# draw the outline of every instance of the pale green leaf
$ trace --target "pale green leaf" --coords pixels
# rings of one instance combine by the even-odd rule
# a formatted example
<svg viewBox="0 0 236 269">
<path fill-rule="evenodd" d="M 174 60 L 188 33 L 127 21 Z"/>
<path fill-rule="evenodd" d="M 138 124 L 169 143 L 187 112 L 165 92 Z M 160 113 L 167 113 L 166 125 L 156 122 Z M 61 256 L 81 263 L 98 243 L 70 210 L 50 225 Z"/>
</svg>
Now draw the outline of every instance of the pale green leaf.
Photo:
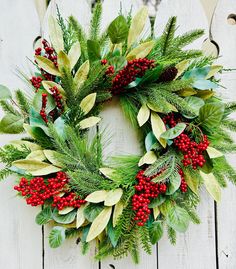
<svg viewBox="0 0 236 269">
<path fill-rule="evenodd" d="M 225 155 L 216 149 L 212 147 L 208 146 L 207 151 L 208 154 L 211 159 L 214 158 L 223 157 L 221 156 Z"/>
<path fill-rule="evenodd" d="M 122 196 L 123 192 L 124 191 L 120 188 L 117 189 L 108 191 L 106 195 L 106 197 L 104 201 L 104 205 L 107 206 L 112 206 L 116 204 L 120 201 L 120 200 Z"/>
<path fill-rule="evenodd" d="M 43 152 L 49 162 L 58 167 L 62 167 L 62 164 L 56 159 L 55 155 L 58 154 L 56 151 L 50 150 L 43 150 Z"/>
<path fill-rule="evenodd" d="M 127 60 L 137 59 L 140 58 L 144 58 L 150 53 L 154 46 L 155 42 L 153 41 L 150 41 L 143 43 L 138 46 L 129 52 L 127 56 L 126 57 Z"/>
<path fill-rule="evenodd" d="M 70 60 L 66 53 L 64 51 L 60 51 L 58 54 L 58 67 L 60 72 L 62 72 L 63 69 L 70 70 L 71 68 L 70 64 Z"/>
<path fill-rule="evenodd" d="M 128 49 L 134 42 L 136 42 L 143 30 L 145 26 L 148 16 L 148 10 L 146 6 L 143 6 L 134 16 L 132 19 L 129 31 L 127 45 Z"/>
<path fill-rule="evenodd" d="M 54 87 L 57 87 L 58 91 L 59 89 L 60 95 L 61 93 L 64 97 L 66 95 L 64 90 L 61 85 L 56 83 L 52 81 L 42 81 L 42 84 L 44 88 L 48 93 L 52 94 L 51 90 L 50 89 Z"/>
<path fill-rule="evenodd" d="M 171 208 L 167 215 L 167 219 L 166 220 L 167 224 L 175 230 L 179 232 L 185 232 L 187 229 L 189 225 L 189 221 L 190 219 L 188 214 L 186 210 L 176 205 L 175 206 Z"/>
<path fill-rule="evenodd" d="M 221 65 L 212 65 L 210 68 L 210 70 L 206 77 L 204 78 L 207 79 L 208 79 L 212 77 L 217 74 L 217 73 L 223 69 L 223 66 Z"/>
<path fill-rule="evenodd" d="M 9 99 L 12 97 L 10 90 L 5 86 L 4 85 L 0 85 L 0 100 L 4 100 Z"/>
<path fill-rule="evenodd" d="M 50 74 L 57 76 L 61 76 L 61 75 L 58 69 L 52 61 L 42 56 L 38 55 L 36 55 L 35 58 L 37 63 L 42 69 Z"/>
<path fill-rule="evenodd" d="M 68 54 L 69 61 L 70 61 L 71 68 L 72 70 L 74 66 L 75 66 L 81 55 L 81 49 L 80 44 L 78 41 L 74 43 L 71 48 Z"/>
<path fill-rule="evenodd" d="M 24 120 L 23 117 L 14 115 L 12 114 L 6 114 L 2 119 L 0 122 L 0 133 L 12 134 L 16 134 L 20 133 L 24 130 L 23 127 Z"/>
<path fill-rule="evenodd" d="M 204 172 L 200 171 L 200 174 L 204 181 L 205 186 L 208 192 L 213 198 L 216 202 L 219 202 L 221 199 L 221 190 L 220 186 L 218 182 L 213 174 L 214 173 L 205 174 Z"/>
<path fill-rule="evenodd" d="M 188 60 L 184 60 L 182 61 L 175 66 L 177 68 L 178 72 L 175 78 L 176 79 L 183 74 L 185 70 L 186 70 L 188 66 L 190 61 Z"/>
<path fill-rule="evenodd" d="M 161 138 L 161 134 L 166 131 L 166 128 L 164 123 L 160 117 L 157 113 L 152 112 L 151 115 L 151 124 L 153 132 L 155 136 L 160 143 L 164 148 L 166 147 L 167 143 L 165 139 Z"/>
<path fill-rule="evenodd" d="M 115 227 L 119 218 L 122 214 L 124 207 L 124 203 L 121 201 L 120 201 L 115 205 L 113 213 L 113 227 Z"/>
<path fill-rule="evenodd" d="M 137 116 L 137 119 L 140 127 L 145 124 L 148 120 L 150 116 L 150 110 L 147 106 L 147 105 L 144 104 L 140 109 Z"/>
<path fill-rule="evenodd" d="M 95 105 L 96 97 L 97 94 L 96 93 L 92 93 L 88 95 L 81 101 L 80 106 L 80 107 L 84 113 L 84 115 L 88 114 L 94 106 Z"/>
<path fill-rule="evenodd" d="M 49 16 L 48 22 L 49 30 L 49 34 L 51 42 L 53 46 L 53 47 L 58 54 L 59 52 L 64 50 L 64 46 L 63 35 L 61 28 L 58 23 L 56 19 L 52 16 Z"/>
<path fill-rule="evenodd" d="M 80 67 L 76 73 L 74 79 L 75 84 L 77 85 L 77 89 L 80 89 L 81 87 L 87 79 L 89 72 L 90 67 L 89 60 L 88 60 L 84 62 Z"/>
<path fill-rule="evenodd" d="M 43 161 L 47 158 L 45 156 L 43 150 L 35 150 L 37 151 L 33 151 L 25 158 L 29 160 Z"/>
<path fill-rule="evenodd" d="M 103 209 L 101 213 L 97 216 L 95 220 L 93 221 L 86 239 L 86 242 L 88 242 L 92 240 L 98 236 L 106 227 L 110 219 L 112 211 L 112 207 L 107 207 Z"/>
<path fill-rule="evenodd" d="M 104 202 L 107 196 L 108 192 L 109 191 L 103 190 L 98 190 L 100 191 L 96 191 L 88 195 L 85 199 L 87 201 L 93 203 L 97 203 Z"/>
<path fill-rule="evenodd" d="M 28 160 L 24 159 L 26 160 L 18 160 L 13 162 L 12 165 L 20 169 L 26 170 L 28 172 L 34 176 L 38 176 L 47 175 L 53 173 L 55 173 L 61 170 L 61 168 L 60 168 L 44 162 L 33 160 Z"/>
<path fill-rule="evenodd" d="M 141 166 L 145 164 L 153 164 L 157 159 L 157 158 L 156 154 L 152 151 L 148 151 L 139 161 L 138 166 Z"/>
<path fill-rule="evenodd" d="M 82 226 L 85 220 L 84 211 L 84 209 L 86 205 L 81 205 L 79 209 L 78 207 L 76 218 L 76 227 L 77 229 Z"/>
<path fill-rule="evenodd" d="M 85 119 L 79 122 L 80 129 L 84 129 L 92 127 L 95 125 L 99 122 L 100 122 L 101 118 L 93 116 L 90 117 Z"/>
</svg>

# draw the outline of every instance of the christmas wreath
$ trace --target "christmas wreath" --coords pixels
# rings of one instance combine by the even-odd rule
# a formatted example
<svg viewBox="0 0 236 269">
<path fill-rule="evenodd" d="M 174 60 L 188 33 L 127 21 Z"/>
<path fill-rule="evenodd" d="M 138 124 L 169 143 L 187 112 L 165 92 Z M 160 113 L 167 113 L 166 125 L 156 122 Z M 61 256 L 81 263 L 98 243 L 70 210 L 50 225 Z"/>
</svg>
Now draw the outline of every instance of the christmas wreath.
<svg viewBox="0 0 236 269">
<path fill-rule="evenodd" d="M 224 157 L 224 153 L 234 152 L 236 148 L 229 132 L 236 130 L 236 122 L 229 118 L 230 114 L 236 110 L 236 102 L 224 103 L 216 91 L 221 87 L 217 74 L 224 70 L 222 66 L 212 64 L 216 58 L 203 55 L 202 51 L 183 49 L 189 44 L 203 35 L 203 30 L 195 30 L 176 37 L 176 17 L 170 18 L 162 35 L 157 37 L 151 33 L 146 38 L 143 34 L 148 17 L 147 7 L 142 7 L 134 17 L 121 14 L 112 21 L 104 33 L 99 33 L 102 5 L 98 4 L 94 7 L 89 34 L 85 33 L 78 21 L 72 16 L 65 21 L 58 10 L 57 18 L 50 16 L 48 23 L 50 42 L 44 39 L 41 46 L 35 50 L 34 64 L 36 71 L 32 79 L 22 74 L 29 87 L 27 93 L 20 90 L 15 91 L 14 98 L 7 87 L 1 85 L 0 90 L 1 107 L 6 113 L 0 123 L 1 133 L 13 134 L 26 133 L 22 139 L 13 141 L 0 149 L 0 157 L 5 166 L 0 173 L 1 180 L 11 174 L 17 175 L 18 181 L 13 189 L 32 206 L 39 206 L 40 210 L 36 217 L 36 224 L 43 225 L 49 223 L 53 226 L 49 236 L 50 247 L 57 248 L 66 238 L 75 237 L 82 247 L 83 254 L 87 251 L 91 241 L 96 242 L 97 248 L 96 260 L 111 255 L 117 259 L 130 253 L 134 261 L 138 263 L 138 250 L 140 244 L 147 253 L 151 253 L 151 245 L 157 243 L 166 228 L 171 243 L 176 243 L 176 232 L 185 232 L 190 222 L 201 223 L 195 210 L 200 201 L 199 190 L 203 185 L 216 202 L 220 200 L 221 188 L 226 186 L 226 179 L 236 183 L 236 173 Z M 123 112 L 140 136 L 143 156 L 116 156 L 104 161 L 102 140 L 106 140 L 106 132 L 100 128 L 100 111 L 116 95 Z M 91 128 L 95 128 L 95 136 L 90 132 Z"/>
</svg>

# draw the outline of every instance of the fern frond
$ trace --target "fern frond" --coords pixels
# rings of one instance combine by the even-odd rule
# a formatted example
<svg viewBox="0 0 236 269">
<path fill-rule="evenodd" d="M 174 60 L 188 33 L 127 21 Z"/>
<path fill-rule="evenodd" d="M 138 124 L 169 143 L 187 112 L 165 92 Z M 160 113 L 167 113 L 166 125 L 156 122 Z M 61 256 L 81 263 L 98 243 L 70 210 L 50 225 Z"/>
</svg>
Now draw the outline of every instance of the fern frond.
<svg viewBox="0 0 236 269">
<path fill-rule="evenodd" d="M 161 51 L 161 55 L 163 56 L 167 54 L 168 52 L 169 47 L 171 46 L 171 42 L 173 41 L 176 28 L 176 22 L 177 18 L 175 17 L 171 17 L 167 23 L 166 27 L 165 28 L 164 32 L 161 37 L 162 42 Z"/>
<path fill-rule="evenodd" d="M 204 34 L 204 30 L 200 29 L 198 29 L 191 31 L 187 32 L 182 35 L 176 37 L 173 41 L 173 46 L 176 46 L 178 48 L 182 48 L 190 44 L 195 41 L 195 40 L 199 38 Z"/>
<path fill-rule="evenodd" d="M 168 225 L 167 230 L 168 237 L 172 245 L 175 245 L 176 243 L 176 231 L 172 228 L 169 226 Z"/>
<path fill-rule="evenodd" d="M 16 99 L 19 106 L 23 114 L 25 114 L 23 113 L 29 114 L 30 109 L 30 105 L 28 100 L 23 92 L 24 91 L 18 90 L 16 92 Z"/>
</svg>

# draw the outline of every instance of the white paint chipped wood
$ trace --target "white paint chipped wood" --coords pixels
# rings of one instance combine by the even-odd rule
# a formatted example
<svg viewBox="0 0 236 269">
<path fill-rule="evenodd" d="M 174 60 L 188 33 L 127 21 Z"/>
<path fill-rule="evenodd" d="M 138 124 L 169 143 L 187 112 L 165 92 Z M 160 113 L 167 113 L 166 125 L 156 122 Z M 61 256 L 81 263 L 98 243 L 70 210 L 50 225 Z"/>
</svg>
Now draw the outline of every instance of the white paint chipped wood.
<svg viewBox="0 0 236 269">
<path fill-rule="evenodd" d="M 198 209 L 202 221 L 201 225 L 190 225 L 189 231 L 183 235 L 178 235 L 177 245 L 173 248 L 168 241 L 166 234 L 156 249 L 154 245 L 152 257 L 141 252 L 141 264 L 134 267 L 129 257 L 119 262 L 108 259 L 100 264 L 91 259 L 96 249 L 91 247 L 89 255 L 84 257 L 80 253 L 80 246 L 75 244 L 75 240 L 69 240 L 59 249 L 50 249 L 47 242 L 48 238 L 49 227 L 45 226 L 43 234 L 41 228 L 33 222 L 38 209 L 27 207 L 24 202 L 14 197 L 15 193 L 12 189 L 14 180 L 10 178 L 1 184 L 0 191 L 1 202 L 0 207 L 2 219 L 0 223 L 0 268 L 13 269 L 112 269 L 167 269 L 171 268 L 178 269 L 236 269 L 236 217 L 234 213 L 236 208 L 235 187 L 229 184 L 229 188 L 223 192 L 222 201 L 214 211 L 214 204 L 204 190 L 202 194 L 202 201 Z M 158 8 L 158 14 L 155 24 L 156 33 L 160 33 L 169 16 L 174 15 L 178 16 L 179 33 L 195 28 L 206 28 L 206 39 L 210 31 L 214 41 L 219 45 L 221 57 L 218 62 L 228 68 L 236 68 L 236 26 L 233 15 L 227 22 L 228 15 L 236 14 L 236 0 L 219 0 L 214 12 L 215 0 L 206 1 L 202 0 L 143 0 L 148 4 L 150 13 L 153 17 Z M 40 33 L 40 23 L 32 0 L 0 0 L 0 83 L 12 88 L 23 87 L 23 83 L 13 74 L 17 65 L 27 72 L 28 66 L 25 56 L 32 57 L 32 42 Z M 133 130 L 122 114 L 116 99 L 106 107 L 102 113 L 104 119 L 102 128 L 106 128 L 106 134 L 112 138 L 112 145 L 107 146 L 105 152 L 107 156 L 113 154 L 136 153 L 140 152 L 137 135 Z M 88 26 L 90 15 L 87 3 L 92 4 L 90 0 L 53 0 L 46 15 L 55 14 L 55 3 L 59 5 L 62 14 L 75 15 L 83 25 Z M 236 71 L 222 74 L 222 84 L 228 88 L 222 94 L 229 100 L 236 100 Z M 119 10 L 120 5 L 118 0 L 104 0 L 107 18 L 103 20 L 103 29 L 109 22 Z M 132 4 L 133 10 L 137 10 L 142 0 L 123 0 L 123 7 L 127 12 Z M 1 136 L 1 145 L 10 140 L 13 136 Z M 201 47 L 203 39 L 195 43 L 194 47 Z M 44 19 L 43 29 L 46 36 L 46 19 Z M 230 160 L 236 165 L 235 156 L 231 156 Z M 208 28 L 213 12 L 212 27 Z M 215 225 L 218 219 L 218 226 Z M 39 0 L 34 0 L 39 4 Z"/>
</svg>

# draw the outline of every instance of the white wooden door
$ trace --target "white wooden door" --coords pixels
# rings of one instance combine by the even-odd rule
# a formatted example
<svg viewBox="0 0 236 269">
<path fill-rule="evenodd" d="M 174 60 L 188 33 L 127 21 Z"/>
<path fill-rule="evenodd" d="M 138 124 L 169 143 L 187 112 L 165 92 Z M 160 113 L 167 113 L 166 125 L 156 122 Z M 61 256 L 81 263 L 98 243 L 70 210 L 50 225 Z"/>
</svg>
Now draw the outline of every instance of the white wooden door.
<svg viewBox="0 0 236 269">
<path fill-rule="evenodd" d="M 37 209 L 26 207 L 25 203 L 14 197 L 15 193 L 13 190 L 14 180 L 10 178 L 0 184 L 0 210 L 1 214 L 0 229 L 0 268 L 13 269 L 112 269 L 167 269 L 171 268 L 178 269 L 236 269 L 236 263 L 236 194 L 236 187 L 232 186 L 223 192 L 222 202 L 216 206 L 206 193 L 202 192 L 202 200 L 198 210 L 202 221 L 200 225 L 192 225 L 187 233 L 178 236 L 176 247 L 171 246 L 166 236 L 153 249 L 153 253 L 150 257 L 142 252 L 141 263 L 137 266 L 133 265 L 128 257 L 121 261 L 106 260 L 100 263 L 92 261 L 91 257 L 96 250 L 92 249 L 89 256 L 81 256 L 80 251 L 80 246 L 75 244 L 74 240 L 68 241 L 60 248 L 55 250 L 49 248 L 47 240 L 49 230 L 47 226 L 42 228 L 34 223 L 34 218 L 37 213 Z M 204 38 L 194 44 L 194 48 L 201 47 L 206 38 L 214 51 L 219 50 L 220 57 L 218 62 L 229 69 L 236 68 L 236 1 L 232 0 L 142 0 L 122 0 L 122 4 L 125 10 L 129 10 L 132 4 L 134 12 L 144 1 L 149 7 L 151 16 L 157 15 L 155 23 L 155 31 L 157 35 L 161 32 L 169 16 L 178 15 L 179 33 L 195 28 L 202 28 L 206 29 Z M 32 58 L 33 52 L 33 41 L 40 33 L 40 23 L 33 0 L 0 0 L 0 84 L 4 84 L 13 89 L 25 86 L 14 73 L 17 66 L 28 72 L 27 56 Z M 107 149 L 107 153 L 136 153 L 138 149 L 138 141 L 128 122 L 124 118 L 117 103 L 113 101 L 102 113 L 104 126 L 112 131 L 113 139 L 112 145 Z M 79 18 L 86 28 L 90 19 L 89 5 L 93 1 L 79 0 L 51 0 L 58 3 L 63 15 L 68 15 L 72 13 Z M 228 90 L 222 89 L 223 96 L 229 100 L 236 100 L 236 71 L 222 73 L 222 83 Z M 119 10 L 120 0 L 104 0 L 104 13 L 103 28 Z M 12 136 L 2 136 L 0 140 L 0 146 L 12 139 Z M 48 10 L 48 14 L 56 11 L 51 5 Z M 236 165 L 235 156 L 229 156 L 230 160 Z M 40 1 L 36 1 L 40 6 Z M 213 43 L 217 45 L 217 50 Z M 214 42 L 210 43 L 211 38 Z"/>
</svg>

